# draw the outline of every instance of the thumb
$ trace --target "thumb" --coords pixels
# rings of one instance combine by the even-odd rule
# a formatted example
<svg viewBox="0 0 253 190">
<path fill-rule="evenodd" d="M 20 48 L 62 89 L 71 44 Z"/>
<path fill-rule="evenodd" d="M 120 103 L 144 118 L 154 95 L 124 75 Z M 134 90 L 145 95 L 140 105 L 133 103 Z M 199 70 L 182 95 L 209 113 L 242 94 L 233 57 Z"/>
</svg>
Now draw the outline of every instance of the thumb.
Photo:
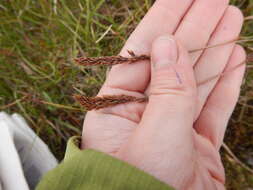
<svg viewBox="0 0 253 190">
<path fill-rule="evenodd" d="M 194 115 L 194 111 L 196 103 L 196 83 L 192 66 L 188 53 L 181 45 L 173 36 L 166 35 L 160 37 L 153 43 L 151 56 L 152 60 L 151 71 L 151 82 L 149 98 L 149 103 L 146 110 L 144 114 L 148 116 L 148 118 L 151 114 L 153 119 L 155 115 L 159 119 L 163 118 L 168 118 L 168 117 L 177 119 L 186 117 L 187 114 L 188 118 L 187 122 L 190 121 Z"/>
<path fill-rule="evenodd" d="M 152 135 L 155 131 L 160 134 L 166 134 L 165 141 L 173 142 L 174 137 L 175 143 L 179 143 L 178 138 L 190 139 L 193 125 L 197 96 L 196 83 L 192 66 L 188 53 L 174 37 L 169 35 L 162 36 L 155 40 L 152 46 L 151 59 L 152 59 L 151 70 L 151 83 L 149 97 L 149 103 L 148 103 L 142 118 L 140 132 L 142 134 L 148 134 Z"/>
</svg>

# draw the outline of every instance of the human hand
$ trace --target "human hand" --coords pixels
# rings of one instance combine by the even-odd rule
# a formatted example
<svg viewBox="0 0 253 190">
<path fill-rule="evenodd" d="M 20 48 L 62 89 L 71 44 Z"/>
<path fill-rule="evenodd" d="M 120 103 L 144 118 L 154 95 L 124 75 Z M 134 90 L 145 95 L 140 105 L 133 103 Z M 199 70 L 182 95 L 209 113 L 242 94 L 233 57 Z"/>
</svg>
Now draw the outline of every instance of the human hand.
<svg viewBox="0 0 253 190">
<path fill-rule="evenodd" d="M 151 85 L 149 95 L 149 102 L 147 104 L 141 120 L 136 128 L 126 143 L 121 146 L 119 150 L 112 155 L 133 165 L 147 172 L 178 189 L 192 189 L 196 190 L 201 189 L 209 190 L 216 189 L 224 189 L 224 173 L 218 150 L 210 140 L 197 132 L 194 128 L 209 126 L 214 128 L 221 127 L 226 128 L 226 122 L 223 127 L 216 124 L 223 121 L 219 119 L 217 114 L 223 113 L 222 107 L 217 108 L 218 113 L 211 113 L 212 118 L 199 119 L 195 124 L 194 120 L 198 106 L 197 103 L 197 83 L 192 66 L 190 58 L 187 52 L 181 45 L 176 42 L 172 36 L 162 36 L 154 42 L 151 55 Z M 237 97 L 245 68 L 243 66 L 227 76 L 222 77 L 216 88 L 221 89 L 232 85 L 235 93 L 231 96 Z M 227 69 L 238 64 L 239 59 L 245 58 L 243 52 L 231 58 L 231 64 Z M 215 103 L 217 97 L 222 96 L 222 94 L 214 94 L 209 99 Z M 223 136 L 217 136 L 217 141 L 221 143 L 223 140 Z M 204 115 L 207 110 L 204 109 Z M 234 80 L 237 81 L 235 85 Z M 213 119 L 215 121 L 210 123 Z"/>
<path fill-rule="evenodd" d="M 228 0 L 195 0 L 182 0 L 179 4 L 177 0 L 157 0 L 155 4 L 129 39 L 122 51 L 120 55 L 127 56 L 127 50 L 131 50 L 138 54 L 150 54 L 151 45 L 154 39 L 163 34 L 169 34 L 173 33 L 183 44 L 189 50 L 202 48 L 208 45 L 217 44 L 235 39 L 238 35 L 240 31 L 243 19 L 239 10 L 233 7 L 227 7 Z M 117 153 L 124 144 L 126 144 L 140 123 L 146 104 L 141 104 L 131 103 L 88 113 L 85 120 L 83 138 L 83 148 L 90 148 L 102 151 L 111 154 Z M 241 80 L 241 71 L 237 70 L 233 74 L 229 74 L 225 77 L 232 78 L 227 82 L 222 82 L 221 78 L 219 84 L 216 79 L 197 87 L 197 110 L 195 116 L 195 128 L 198 134 L 209 140 L 218 151 L 225 131 L 225 127 L 236 102 L 238 95 L 239 87 Z M 146 92 L 150 79 L 150 66 L 148 62 L 136 63 L 137 64 L 115 66 L 111 71 L 99 95 L 114 94 L 123 94 L 141 97 Z M 225 67 L 228 68 L 244 60 L 244 51 L 239 47 L 231 43 L 226 45 L 193 53 L 189 56 L 195 66 L 195 77 L 197 82 L 202 81 L 221 72 Z M 223 88 L 228 84 L 235 85 L 230 88 Z"/>
</svg>

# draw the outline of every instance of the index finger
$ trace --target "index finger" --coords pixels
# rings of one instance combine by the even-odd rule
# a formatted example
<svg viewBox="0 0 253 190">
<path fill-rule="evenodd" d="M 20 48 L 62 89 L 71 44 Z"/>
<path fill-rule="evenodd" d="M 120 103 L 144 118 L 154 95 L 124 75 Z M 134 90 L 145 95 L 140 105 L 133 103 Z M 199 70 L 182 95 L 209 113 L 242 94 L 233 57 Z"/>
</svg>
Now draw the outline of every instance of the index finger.
<svg viewBox="0 0 253 190">
<path fill-rule="evenodd" d="M 124 56 L 129 56 L 126 50 L 130 50 L 134 52 L 138 55 L 141 54 L 150 54 L 151 45 L 154 39 L 163 34 L 172 34 L 176 29 L 180 23 L 181 20 L 194 0 L 180 0 L 180 4 L 177 0 L 157 0 L 153 6 L 146 15 L 129 38 L 122 50 L 120 54 Z M 143 61 L 137 64 L 125 65 L 118 65 L 113 67 L 110 72 L 106 81 L 105 86 L 115 89 L 121 89 L 131 91 L 144 92 L 149 82 L 150 78 L 150 67 L 148 61 Z"/>
</svg>

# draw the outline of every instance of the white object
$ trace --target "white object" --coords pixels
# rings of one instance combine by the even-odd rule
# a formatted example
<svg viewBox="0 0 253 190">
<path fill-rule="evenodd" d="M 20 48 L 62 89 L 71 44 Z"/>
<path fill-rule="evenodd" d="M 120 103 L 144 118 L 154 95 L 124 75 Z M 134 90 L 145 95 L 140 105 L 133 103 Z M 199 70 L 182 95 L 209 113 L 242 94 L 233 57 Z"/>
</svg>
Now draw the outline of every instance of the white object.
<svg viewBox="0 0 253 190">
<path fill-rule="evenodd" d="M 0 181 L 0 190 L 22 190 L 35 189 L 36 186 L 43 174 L 52 169 L 58 164 L 57 161 L 50 151 L 45 143 L 32 131 L 23 118 L 23 117 L 17 114 L 9 115 L 1 111 L 0 116 Z"/>
</svg>

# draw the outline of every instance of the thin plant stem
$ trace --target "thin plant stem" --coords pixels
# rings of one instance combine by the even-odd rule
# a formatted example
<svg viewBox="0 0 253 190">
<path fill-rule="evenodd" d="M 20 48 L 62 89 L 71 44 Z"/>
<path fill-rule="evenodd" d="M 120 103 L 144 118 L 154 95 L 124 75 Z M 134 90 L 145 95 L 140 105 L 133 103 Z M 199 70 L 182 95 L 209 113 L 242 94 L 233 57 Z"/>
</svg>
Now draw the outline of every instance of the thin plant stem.
<svg viewBox="0 0 253 190">
<path fill-rule="evenodd" d="M 252 174 L 253 174 L 253 169 L 252 169 L 246 165 L 241 161 L 236 156 L 224 142 L 222 145 L 222 146 L 226 151 L 233 159 L 233 160 L 243 168 Z"/>
<path fill-rule="evenodd" d="M 77 108 L 69 106 L 58 104 L 50 102 L 39 100 L 38 102 L 43 104 L 52 106 L 57 108 L 70 110 L 77 111 L 83 111 L 79 108 Z"/>
<path fill-rule="evenodd" d="M 18 103 L 23 101 L 29 97 L 29 95 L 26 95 L 22 97 L 23 98 L 18 99 L 11 103 L 0 107 L 0 110 L 3 110 L 11 107 L 17 104 Z"/>
<path fill-rule="evenodd" d="M 125 57 L 118 55 L 119 56 L 114 56 L 94 57 L 81 57 L 74 59 L 77 64 L 83 66 L 88 66 L 107 65 L 126 64 L 132 64 L 140 61 L 149 60 L 151 59 L 149 55 L 134 55 L 136 54 L 132 51 L 128 51 L 131 57 Z M 189 53 L 192 53 L 205 50 L 208 49 L 213 48 L 232 43 L 238 43 L 242 42 L 253 41 L 253 39 L 247 39 L 238 38 L 231 40 L 213 45 L 205 46 L 207 47 L 191 50 L 190 49 Z"/>
</svg>

